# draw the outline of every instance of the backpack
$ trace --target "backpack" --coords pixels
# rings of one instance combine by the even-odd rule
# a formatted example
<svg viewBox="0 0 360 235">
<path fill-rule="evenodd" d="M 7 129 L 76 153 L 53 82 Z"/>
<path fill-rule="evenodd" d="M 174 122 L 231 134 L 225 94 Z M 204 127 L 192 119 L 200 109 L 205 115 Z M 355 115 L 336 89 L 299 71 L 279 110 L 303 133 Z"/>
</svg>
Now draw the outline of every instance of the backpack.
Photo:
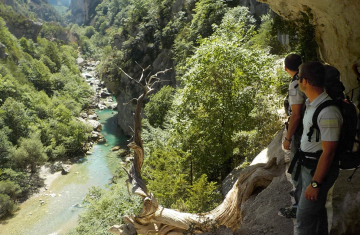
<svg viewBox="0 0 360 235">
<path fill-rule="evenodd" d="M 310 142 L 310 140 L 314 130 L 316 130 L 316 141 L 319 142 L 319 136 L 320 130 L 317 122 L 318 116 L 322 109 L 329 106 L 333 105 L 339 108 L 343 118 L 343 124 L 337 149 L 336 153 L 336 157 L 339 161 L 339 167 L 342 169 L 355 169 L 352 175 L 348 179 L 349 183 L 352 177 L 360 166 L 360 150 L 359 146 L 360 132 L 359 127 L 360 125 L 359 112 L 354 104 L 350 101 L 346 99 L 339 99 L 328 100 L 319 105 L 315 111 L 312 120 L 313 124 L 310 128 L 310 130 L 307 134 Z"/>
</svg>

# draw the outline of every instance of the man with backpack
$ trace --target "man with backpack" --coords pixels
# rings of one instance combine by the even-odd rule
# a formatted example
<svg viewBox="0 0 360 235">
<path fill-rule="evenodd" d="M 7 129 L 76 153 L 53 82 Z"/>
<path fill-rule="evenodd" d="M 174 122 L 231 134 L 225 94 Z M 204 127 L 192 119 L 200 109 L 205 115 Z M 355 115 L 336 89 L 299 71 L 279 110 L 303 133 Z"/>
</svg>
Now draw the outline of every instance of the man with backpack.
<svg viewBox="0 0 360 235">
<path fill-rule="evenodd" d="M 289 92 L 286 100 L 288 103 L 285 108 L 287 112 L 290 116 L 289 120 L 287 124 L 287 131 L 286 136 L 283 141 L 283 148 L 286 150 L 291 150 L 290 155 L 290 160 L 291 162 L 296 152 L 300 147 L 300 140 L 302 132 L 302 119 L 303 113 L 306 97 L 304 93 L 299 90 L 298 80 L 299 66 L 301 65 L 302 61 L 300 56 L 296 54 L 289 54 L 285 59 L 284 63 L 285 65 L 285 71 L 292 77 L 292 81 L 289 85 Z M 293 183 L 295 187 L 295 191 L 292 191 L 291 193 L 295 200 L 295 204 L 290 207 L 281 208 L 278 215 L 290 218 L 295 218 L 297 205 L 301 194 L 301 181 L 295 180 L 294 178 L 294 174 L 292 174 Z"/>
<path fill-rule="evenodd" d="M 295 158 L 301 166 L 300 173 L 297 169 L 295 175 L 299 175 L 302 183 L 302 191 L 296 215 L 297 220 L 296 229 L 298 235 L 327 235 L 328 231 L 327 212 L 325 206 L 328 191 L 333 185 L 339 174 L 339 162 L 334 159 L 339 140 L 343 121 L 342 115 L 340 110 L 336 105 L 325 106 L 318 114 L 316 120 L 317 128 L 314 129 L 313 117 L 316 110 L 323 103 L 331 99 L 328 94 L 324 91 L 325 83 L 325 67 L 319 62 L 310 62 L 301 64 L 299 74 L 299 89 L 304 92 L 308 98 L 306 102 L 306 110 L 303 119 L 303 133 L 301 139 L 300 150 Z"/>
</svg>

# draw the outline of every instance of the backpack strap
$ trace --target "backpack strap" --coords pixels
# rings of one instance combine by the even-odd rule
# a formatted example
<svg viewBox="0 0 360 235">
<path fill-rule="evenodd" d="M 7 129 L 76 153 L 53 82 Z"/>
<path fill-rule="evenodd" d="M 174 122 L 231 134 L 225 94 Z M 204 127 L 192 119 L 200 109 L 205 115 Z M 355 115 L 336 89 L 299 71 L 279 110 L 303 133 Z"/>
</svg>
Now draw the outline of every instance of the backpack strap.
<svg viewBox="0 0 360 235">
<path fill-rule="evenodd" d="M 320 132 L 320 130 L 317 121 L 319 113 L 325 108 L 332 105 L 337 106 L 339 105 L 337 101 L 335 100 L 327 100 L 319 105 L 316 109 L 313 115 L 312 120 L 312 125 L 310 128 L 309 132 L 307 134 L 309 143 L 310 141 L 311 143 L 311 137 L 313 134 L 315 128 L 317 130 L 316 137 L 316 142 L 319 142 L 320 138 L 319 134 Z"/>
</svg>

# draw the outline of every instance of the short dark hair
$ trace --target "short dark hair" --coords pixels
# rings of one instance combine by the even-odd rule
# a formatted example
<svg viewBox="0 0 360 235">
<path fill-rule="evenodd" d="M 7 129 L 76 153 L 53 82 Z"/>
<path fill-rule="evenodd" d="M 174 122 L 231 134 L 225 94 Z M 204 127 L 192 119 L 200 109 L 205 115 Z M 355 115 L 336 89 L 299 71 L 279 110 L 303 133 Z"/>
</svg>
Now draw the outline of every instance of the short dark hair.
<svg viewBox="0 0 360 235">
<path fill-rule="evenodd" d="M 340 73 L 335 67 L 328 65 L 324 65 L 325 71 L 325 80 L 340 80 Z"/>
<path fill-rule="evenodd" d="M 302 63 L 302 59 L 301 59 L 300 55 L 296 54 L 289 54 L 285 59 L 285 67 L 289 69 L 290 70 L 295 71 L 299 71 L 299 67 Z"/>
<path fill-rule="evenodd" d="M 301 83 L 304 77 L 310 85 L 323 88 L 325 85 L 325 69 L 323 64 L 319 62 L 313 62 L 307 62 L 300 65 L 300 71 L 299 75 L 300 81 Z"/>
</svg>

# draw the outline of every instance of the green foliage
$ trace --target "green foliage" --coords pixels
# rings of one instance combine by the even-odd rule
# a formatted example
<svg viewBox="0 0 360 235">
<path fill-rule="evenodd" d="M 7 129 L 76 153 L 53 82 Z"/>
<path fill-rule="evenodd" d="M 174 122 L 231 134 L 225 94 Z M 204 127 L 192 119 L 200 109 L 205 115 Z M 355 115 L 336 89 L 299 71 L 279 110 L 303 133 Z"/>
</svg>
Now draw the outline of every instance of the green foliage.
<svg viewBox="0 0 360 235">
<path fill-rule="evenodd" d="M 221 22 L 222 18 L 227 10 L 228 10 L 224 1 L 218 0 L 201 0 L 196 2 L 196 6 L 194 10 L 195 14 L 191 24 L 192 34 L 191 33 L 192 40 L 195 40 L 197 36 L 206 37 L 210 36 L 213 33 L 212 24 L 218 24 Z"/>
<path fill-rule="evenodd" d="M 274 31 L 289 35 L 290 49 L 291 47 L 292 52 L 299 54 L 303 59 L 303 61 L 318 61 L 317 49 L 318 47 L 315 38 L 315 26 L 310 23 L 313 16 L 311 12 L 301 13 L 302 17 L 294 21 L 289 21 L 285 20 L 279 16 L 275 14 L 274 21 Z"/>
<path fill-rule="evenodd" d="M 0 192 L 0 217 L 4 216 L 6 214 L 15 212 L 17 208 L 16 204 L 9 198 L 11 197 L 5 194 L 1 194 Z"/>
<path fill-rule="evenodd" d="M 114 224 L 124 223 L 122 218 L 126 215 L 137 213 L 141 208 L 141 199 L 136 196 L 129 196 L 123 182 L 110 186 L 110 190 L 105 190 L 94 187 L 91 188 L 84 201 L 89 203 L 87 206 L 87 210 L 83 214 L 79 215 L 78 225 L 75 231 L 71 232 L 72 235 L 79 234 L 97 234 L 101 235 L 110 234 L 107 230 Z"/>
<path fill-rule="evenodd" d="M 28 112 L 27 112 L 24 104 L 16 101 L 12 98 L 9 97 L 0 108 L 0 110 L 6 111 L 0 116 L 0 127 L 3 128 L 8 127 L 8 138 L 14 145 L 17 144 L 19 138 L 23 137 L 27 137 L 30 130 L 29 127 L 31 119 Z"/>
<path fill-rule="evenodd" d="M 19 141 L 19 147 L 14 151 L 13 156 L 13 160 L 17 166 L 21 168 L 21 169 L 25 169 L 28 167 L 30 167 L 32 173 L 35 173 L 37 170 L 37 166 L 43 164 L 47 159 L 47 155 L 46 155 L 44 147 L 40 139 L 40 137 L 38 133 L 33 133 L 28 137 L 30 138 L 21 138 Z"/>
<path fill-rule="evenodd" d="M 253 34 L 253 27 L 249 26 L 249 22 L 253 22 L 249 18 L 248 11 L 244 8 L 237 7 L 228 12 L 224 17 L 222 24 L 217 28 L 213 36 L 203 40 L 192 58 L 188 60 L 186 65 L 187 71 L 182 78 L 184 88 L 179 90 L 180 103 L 178 107 L 179 112 L 177 125 L 176 129 L 182 137 L 183 151 L 190 151 L 194 158 L 194 168 L 197 175 L 207 174 L 211 180 L 223 179 L 229 172 L 243 157 L 237 159 L 232 155 L 235 144 L 232 140 L 234 134 L 240 131 L 250 131 L 256 129 L 261 122 L 265 122 L 272 114 L 271 110 L 265 107 L 271 107 L 271 87 L 275 78 L 272 69 L 275 65 L 272 57 L 263 50 L 248 46 L 248 42 Z M 260 97 L 267 97 L 268 101 L 262 108 Z M 265 120 L 258 117 L 260 112 L 266 112 Z M 247 143 L 246 147 L 250 149 L 256 147 Z M 275 125 L 270 122 L 265 123 L 269 125 Z"/>
<path fill-rule="evenodd" d="M 215 208 L 219 203 L 219 202 L 222 198 L 220 194 L 216 192 L 217 187 L 215 182 L 208 182 L 207 177 L 204 173 L 203 175 L 201 175 L 187 191 L 188 191 L 189 195 L 188 199 L 186 201 L 187 210 L 190 212 L 196 213 L 200 213 L 205 211 L 209 211 Z"/>
<path fill-rule="evenodd" d="M 251 41 L 256 45 L 266 49 L 268 46 L 271 54 L 282 54 L 286 52 L 286 48 L 280 43 L 277 37 L 278 33 L 277 29 L 275 27 L 271 14 L 267 14 L 262 16 L 261 17 L 261 24 L 257 34 L 253 37 Z"/>
<path fill-rule="evenodd" d="M 67 30 L 58 23 L 54 22 L 45 22 L 42 26 L 40 33 L 40 35 L 42 38 L 53 39 L 62 38 L 66 38 L 68 33 L 68 30 Z"/>
<path fill-rule="evenodd" d="M 6 162 L 8 162 L 10 158 L 12 150 L 13 147 L 11 143 L 8 139 L 8 135 L 9 129 L 7 128 L 2 128 L 4 129 L 0 129 L 0 165 L 4 166 Z"/>
<path fill-rule="evenodd" d="M 4 44 L 6 47 L 6 52 L 9 53 L 10 57 L 11 60 L 16 61 L 21 57 L 21 48 L 14 35 L 13 35 L 9 32 L 5 22 L 3 18 L 0 17 L 0 42 Z M 2 6 L 1 2 L 0 5 L 1 6 Z"/>
<path fill-rule="evenodd" d="M 34 192 L 34 188 L 38 187 L 38 183 L 32 175 L 37 171 L 37 167 L 41 165 L 49 159 L 54 160 L 70 157 L 81 153 L 84 142 L 88 140 L 88 135 L 92 128 L 77 120 L 80 111 L 88 106 L 88 99 L 94 93 L 81 76 L 75 62 L 77 45 L 64 45 L 57 42 L 51 42 L 39 37 L 37 45 L 31 40 L 24 38 L 17 40 L 8 30 L 3 19 L 0 17 L 0 40 L 6 47 L 6 52 L 10 54 L 8 58 L 0 63 L 0 163 L 3 168 L 0 173 L 0 179 L 2 183 L 0 195 L 1 199 L 0 217 L 15 210 L 14 198 L 22 199 Z M 55 28 L 50 28 L 52 33 L 58 33 Z M 4 6 L 0 5 L 1 11 Z"/>
<path fill-rule="evenodd" d="M 8 180 L 4 181 L 1 181 L 0 184 L 0 196 L 1 194 L 5 194 L 9 195 L 11 200 L 13 200 L 13 202 L 15 202 L 17 197 L 21 194 L 22 190 L 21 192 L 20 186 L 12 181 Z"/>
<path fill-rule="evenodd" d="M 143 134 L 146 152 L 148 156 L 145 160 L 142 172 L 149 189 L 154 194 L 158 201 L 163 206 L 189 212 L 199 212 L 198 209 L 205 210 L 212 209 L 220 202 L 222 198 L 219 194 L 215 192 L 217 188 L 214 182 L 207 182 L 206 175 L 202 175 L 199 179 L 193 180 L 192 164 L 190 155 L 165 143 L 169 142 L 170 134 L 168 130 L 163 130 L 159 128 L 155 128 L 148 124 L 145 119 Z"/>
<path fill-rule="evenodd" d="M 84 35 L 90 39 L 96 32 L 94 27 L 92 26 L 88 26 L 85 28 L 85 32 Z"/>
<path fill-rule="evenodd" d="M 173 96 L 175 89 L 169 86 L 164 86 L 161 90 L 154 95 L 149 96 L 150 100 L 150 102 L 146 104 L 145 108 L 144 110 L 149 122 L 152 126 L 159 127 L 163 124 L 166 115 L 171 106 L 172 106 Z"/>
</svg>

